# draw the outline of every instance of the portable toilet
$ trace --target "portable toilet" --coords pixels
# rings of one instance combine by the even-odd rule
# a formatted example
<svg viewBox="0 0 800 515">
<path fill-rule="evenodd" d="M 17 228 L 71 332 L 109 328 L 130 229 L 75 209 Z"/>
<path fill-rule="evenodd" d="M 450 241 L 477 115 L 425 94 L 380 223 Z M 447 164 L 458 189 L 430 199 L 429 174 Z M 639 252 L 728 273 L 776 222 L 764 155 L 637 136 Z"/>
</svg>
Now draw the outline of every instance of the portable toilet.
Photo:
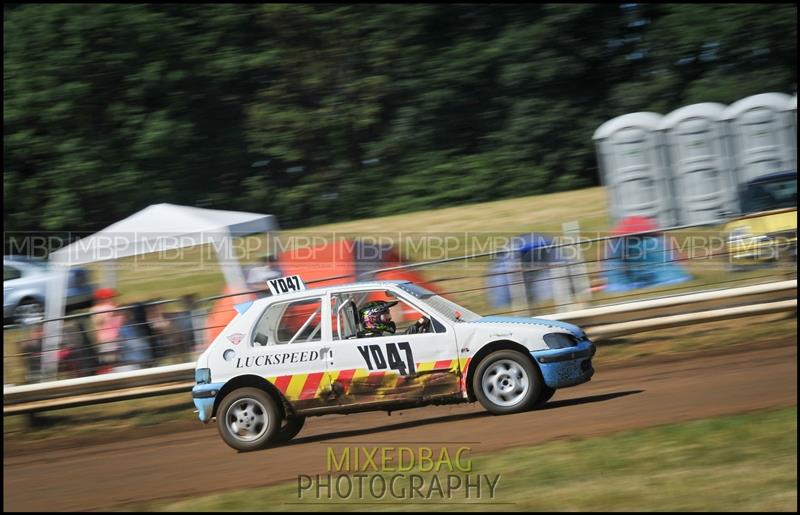
<svg viewBox="0 0 800 515">
<path fill-rule="evenodd" d="M 727 106 L 719 103 L 699 103 L 680 108 L 663 117 L 658 127 L 662 140 L 670 174 L 677 224 L 696 224 L 708 222 L 716 223 L 738 212 L 737 181 L 730 166 L 726 148 L 724 125 L 720 121 Z"/>
<path fill-rule="evenodd" d="M 765 93 L 744 98 L 727 107 L 722 116 L 727 129 L 729 151 L 732 157 L 732 167 L 739 184 L 745 183 L 762 176 L 795 168 L 793 132 L 787 120 L 787 107 L 792 97 L 782 93 Z"/>
<path fill-rule="evenodd" d="M 606 188 L 610 213 L 612 221 L 618 221 L 627 216 L 638 215 L 650 217 L 662 227 L 668 227 L 676 223 L 672 204 L 669 177 L 665 169 L 660 141 L 656 130 L 663 117 L 659 113 L 647 112 L 636 112 L 617 117 L 602 124 L 595 132 L 593 136 L 596 146 L 601 182 Z"/>
</svg>

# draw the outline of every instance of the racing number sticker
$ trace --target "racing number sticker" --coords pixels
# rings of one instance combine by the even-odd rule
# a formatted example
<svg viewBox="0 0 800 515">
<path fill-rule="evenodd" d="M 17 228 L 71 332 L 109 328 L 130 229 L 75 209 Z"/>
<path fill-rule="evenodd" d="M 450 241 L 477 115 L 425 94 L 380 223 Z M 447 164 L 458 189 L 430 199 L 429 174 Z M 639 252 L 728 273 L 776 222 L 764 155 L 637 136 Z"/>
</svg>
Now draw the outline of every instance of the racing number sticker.
<svg viewBox="0 0 800 515">
<path fill-rule="evenodd" d="M 411 348 L 409 342 L 400 342 L 398 343 L 387 343 L 385 357 L 381 345 L 366 345 L 357 347 L 362 356 L 365 360 L 367 367 L 370 371 L 375 370 L 387 369 L 397 370 L 401 376 L 412 375 L 416 373 L 415 364 Z M 400 350 L 404 351 L 405 356 L 405 360 L 401 357 Z"/>
<path fill-rule="evenodd" d="M 290 291 L 295 292 L 306 290 L 305 285 L 299 275 L 292 275 L 294 276 L 283 277 L 267 281 L 269 288 L 273 295 L 277 295 L 290 292 Z"/>
</svg>

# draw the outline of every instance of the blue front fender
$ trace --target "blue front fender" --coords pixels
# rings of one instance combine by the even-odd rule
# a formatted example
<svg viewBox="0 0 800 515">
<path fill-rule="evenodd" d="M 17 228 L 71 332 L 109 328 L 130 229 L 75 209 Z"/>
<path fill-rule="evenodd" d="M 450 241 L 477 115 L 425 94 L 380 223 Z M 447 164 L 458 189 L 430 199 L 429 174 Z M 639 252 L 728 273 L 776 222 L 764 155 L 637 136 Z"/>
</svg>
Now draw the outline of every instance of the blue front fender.
<svg viewBox="0 0 800 515">
<path fill-rule="evenodd" d="M 575 346 L 562 349 L 535 351 L 531 352 L 541 371 L 545 383 L 548 387 L 556 389 L 581 384 L 590 380 L 594 372 L 591 362 L 591 357 L 596 353 L 596 347 L 590 340 L 584 340 Z"/>
</svg>

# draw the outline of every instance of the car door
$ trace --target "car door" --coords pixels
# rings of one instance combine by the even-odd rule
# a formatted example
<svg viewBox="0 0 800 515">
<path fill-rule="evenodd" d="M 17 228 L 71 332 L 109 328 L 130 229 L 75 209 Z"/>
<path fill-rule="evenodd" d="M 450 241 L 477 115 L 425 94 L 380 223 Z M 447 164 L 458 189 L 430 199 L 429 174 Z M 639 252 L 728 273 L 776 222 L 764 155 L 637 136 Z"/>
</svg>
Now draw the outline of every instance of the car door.
<svg viewBox="0 0 800 515">
<path fill-rule="evenodd" d="M 260 318 L 254 325 L 249 339 L 251 343 L 249 355 L 236 364 L 245 368 L 250 367 L 275 386 L 296 409 L 316 408 L 330 404 L 330 381 L 326 374 L 327 349 L 330 345 L 330 314 L 328 306 L 323 302 L 324 296 L 314 296 L 306 298 L 273 303 L 266 308 Z"/>
<path fill-rule="evenodd" d="M 332 322 L 332 337 L 327 366 L 331 371 L 332 391 L 340 405 L 418 402 L 434 397 L 458 394 L 460 371 L 454 330 L 418 302 L 408 298 L 398 298 L 397 292 L 391 292 L 405 307 L 432 319 L 431 332 L 419 334 L 395 334 L 384 336 L 356 337 L 351 333 L 352 326 L 357 326 L 354 304 L 362 304 L 368 299 L 374 299 L 376 294 L 380 295 L 383 290 L 366 290 L 331 296 Z"/>
</svg>

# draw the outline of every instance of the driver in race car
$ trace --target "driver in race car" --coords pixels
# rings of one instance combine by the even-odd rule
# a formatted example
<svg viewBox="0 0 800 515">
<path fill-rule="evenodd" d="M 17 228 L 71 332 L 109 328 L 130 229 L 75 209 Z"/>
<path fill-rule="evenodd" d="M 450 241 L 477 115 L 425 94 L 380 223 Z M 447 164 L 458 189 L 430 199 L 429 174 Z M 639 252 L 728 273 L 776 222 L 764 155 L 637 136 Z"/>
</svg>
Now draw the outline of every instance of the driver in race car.
<svg viewBox="0 0 800 515">
<path fill-rule="evenodd" d="M 390 309 L 400 301 L 373 301 L 364 305 L 359 311 L 359 316 L 364 330 L 358 332 L 356 336 L 360 338 L 365 337 L 382 336 L 395 334 L 396 330 L 396 325 L 391 317 Z M 415 334 L 428 332 L 430 321 L 425 317 L 421 317 L 413 324 L 406 329 L 405 334 Z"/>
</svg>

